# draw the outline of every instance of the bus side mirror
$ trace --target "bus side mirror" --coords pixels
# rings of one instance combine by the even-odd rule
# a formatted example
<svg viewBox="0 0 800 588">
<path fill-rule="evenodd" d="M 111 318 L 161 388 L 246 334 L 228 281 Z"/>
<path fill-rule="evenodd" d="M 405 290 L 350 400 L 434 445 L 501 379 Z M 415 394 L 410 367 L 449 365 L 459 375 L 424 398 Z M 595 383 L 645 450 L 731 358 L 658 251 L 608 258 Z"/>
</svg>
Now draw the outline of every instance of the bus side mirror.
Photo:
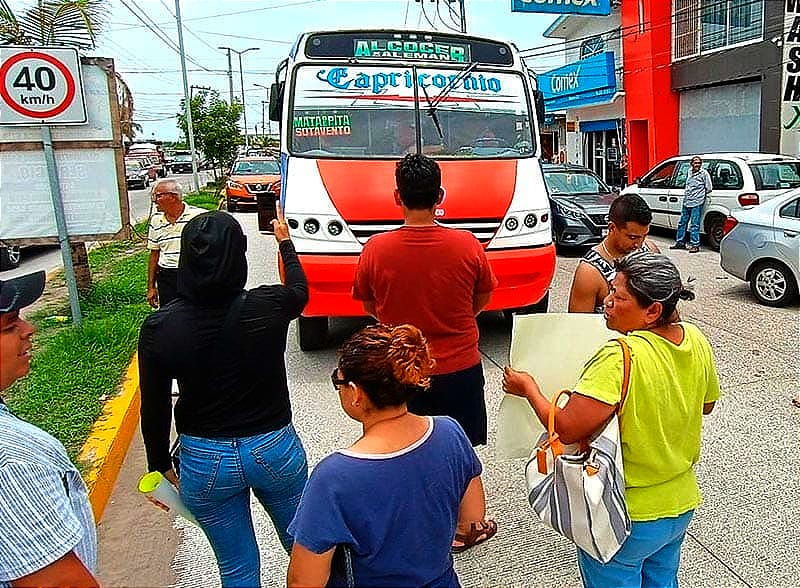
<svg viewBox="0 0 800 588">
<path fill-rule="evenodd" d="M 278 82 L 271 85 L 269 101 L 269 120 L 280 122 L 283 101 L 284 89 L 284 82 Z"/>
<path fill-rule="evenodd" d="M 533 93 L 537 120 L 540 127 L 544 124 L 545 110 L 543 91 L 539 90 L 534 90 Z"/>
</svg>

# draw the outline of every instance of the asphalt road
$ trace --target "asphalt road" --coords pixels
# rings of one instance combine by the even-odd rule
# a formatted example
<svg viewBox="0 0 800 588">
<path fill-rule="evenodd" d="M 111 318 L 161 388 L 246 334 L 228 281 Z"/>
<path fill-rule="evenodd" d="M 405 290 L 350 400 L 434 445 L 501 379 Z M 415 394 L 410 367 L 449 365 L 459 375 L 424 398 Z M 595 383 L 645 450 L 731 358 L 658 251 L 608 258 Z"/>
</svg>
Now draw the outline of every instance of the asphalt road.
<svg viewBox="0 0 800 588">
<path fill-rule="evenodd" d="M 20 264 L 17 268 L 0 272 L 0 277 L 7 279 L 41 270 L 50 271 L 63 266 L 61 251 L 57 246 L 37 246 L 23 249 Z M 131 221 L 134 225 L 148 218 L 151 204 L 150 195 L 152 184 L 150 188 L 128 191 Z M 190 191 L 192 187 L 192 179 L 191 174 L 181 174 L 167 177 L 176 179 L 181 185 L 185 191 Z M 212 178 L 212 173 L 208 171 L 200 171 L 200 181 L 203 185 Z"/>
<path fill-rule="evenodd" d="M 712 341 L 724 394 L 713 414 L 705 419 L 703 456 L 696 469 L 706 499 L 694 517 L 684 548 L 680 579 L 682 586 L 795 586 L 800 573 L 797 557 L 800 541 L 797 531 L 800 457 L 797 451 L 800 411 L 790 403 L 797 390 L 798 364 L 798 306 L 777 310 L 756 304 L 746 284 L 725 274 L 719 267 L 719 255 L 705 248 L 701 253 L 669 252 L 685 276 L 695 277 L 697 299 L 681 307 L 684 319 L 697 324 Z M 478 451 L 483 463 L 489 514 L 497 520 L 500 532 L 489 542 L 456 557 L 456 568 L 464 586 L 579 586 L 573 547 L 534 519 L 525 497 L 522 460 L 501 460 L 495 455 L 496 415 L 501 395 L 501 368 L 508 360 L 511 331 L 499 313 L 486 313 L 479 318 L 489 420 L 489 444 Z M 143 450 L 138 439 L 132 447 L 100 528 L 100 577 L 105 585 L 220 586 L 213 555 L 203 533 L 183 520 L 175 521 L 137 496 L 132 483 L 144 470 Z M 295 425 L 304 442 L 312 466 L 328 453 L 352 443 L 359 435 L 358 426 L 344 415 L 327 377 L 336 361 L 336 346 L 363 322 L 356 320 L 334 320 L 330 348 L 308 354 L 299 350 L 292 325 L 286 354 Z M 255 213 L 236 213 L 248 234 L 249 287 L 277 280 L 276 247 L 272 236 L 258 234 Z M 270 586 L 284 583 L 287 561 L 266 514 L 254 504 L 254 522 L 261 547 L 263 584 Z M 560 255 L 551 294 L 551 311 L 564 312 L 577 255 Z M 672 242 L 668 233 L 654 238 L 665 249 Z M 136 545 L 147 544 L 141 554 Z"/>
</svg>

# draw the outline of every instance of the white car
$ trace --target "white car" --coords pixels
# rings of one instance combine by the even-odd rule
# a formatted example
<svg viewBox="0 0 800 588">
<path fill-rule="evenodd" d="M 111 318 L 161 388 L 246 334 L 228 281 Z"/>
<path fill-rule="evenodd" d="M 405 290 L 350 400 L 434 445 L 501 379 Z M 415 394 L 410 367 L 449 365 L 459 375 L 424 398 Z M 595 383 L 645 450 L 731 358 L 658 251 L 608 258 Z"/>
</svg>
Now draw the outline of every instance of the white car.
<svg viewBox="0 0 800 588">
<path fill-rule="evenodd" d="M 751 291 L 760 303 L 770 306 L 784 306 L 796 299 L 800 280 L 800 189 L 786 193 L 758 206 L 734 211 L 726 221 L 724 227 L 725 236 L 722 240 L 720 252 L 721 267 L 727 272 L 749 283 Z"/>
<path fill-rule="evenodd" d="M 754 153 L 711 153 L 698 155 L 703 161 L 703 168 L 708 170 L 712 180 L 713 189 L 706 202 L 701 223 L 701 232 L 706 233 L 711 248 L 718 249 L 723 236 L 723 226 L 726 218 L 735 210 L 765 202 L 792 188 L 800 187 L 800 158 L 774 154 Z M 660 163 L 633 184 L 625 188 L 622 193 L 637 193 L 647 202 L 653 213 L 652 226 L 676 229 L 680 218 L 686 179 L 690 169 L 690 160 L 695 155 L 684 155 L 671 158 Z"/>
</svg>

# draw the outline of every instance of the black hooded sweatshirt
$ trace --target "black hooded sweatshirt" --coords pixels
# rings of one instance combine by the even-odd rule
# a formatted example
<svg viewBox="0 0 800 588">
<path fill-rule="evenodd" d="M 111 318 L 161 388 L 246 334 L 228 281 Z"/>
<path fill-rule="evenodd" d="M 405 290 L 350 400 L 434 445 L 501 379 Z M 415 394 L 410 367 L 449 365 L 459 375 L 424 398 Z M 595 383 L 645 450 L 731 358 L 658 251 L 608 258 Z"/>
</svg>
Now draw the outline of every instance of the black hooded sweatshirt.
<svg viewBox="0 0 800 588">
<path fill-rule="evenodd" d="M 307 281 L 291 240 L 285 240 L 278 245 L 284 266 L 285 285 L 264 285 L 248 291 L 241 307 L 240 318 L 225 337 L 224 326 L 231 304 L 244 290 L 247 277 L 246 239 L 238 222 L 230 215 L 219 211 L 198 215 L 188 223 L 182 232 L 178 279 L 178 298 L 149 316 L 140 330 L 138 355 L 141 396 L 141 424 L 149 470 L 164 472 L 171 468 L 169 449 L 172 412 L 171 379 L 178 380 L 180 395 L 175 405 L 175 423 L 178 433 L 207 438 L 247 437 L 280 429 L 291 422 L 291 414 L 284 356 L 289 322 L 300 315 L 308 299 Z"/>
</svg>

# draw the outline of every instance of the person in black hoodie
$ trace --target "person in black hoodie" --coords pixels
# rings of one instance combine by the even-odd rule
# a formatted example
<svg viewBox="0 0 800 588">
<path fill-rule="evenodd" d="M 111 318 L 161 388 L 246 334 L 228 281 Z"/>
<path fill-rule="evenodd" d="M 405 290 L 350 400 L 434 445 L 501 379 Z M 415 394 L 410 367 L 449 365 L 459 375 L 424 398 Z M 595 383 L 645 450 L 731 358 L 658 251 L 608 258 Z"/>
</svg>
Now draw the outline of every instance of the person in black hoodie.
<svg viewBox="0 0 800 588">
<path fill-rule="evenodd" d="M 149 471 L 158 471 L 178 487 L 183 501 L 209 539 L 217 559 L 223 586 L 260 586 L 260 559 L 250 512 L 250 489 L 269 515 L 287 552 L 293 543 L 286 530 L 295 513 L 308 476 L 305 450 L 293 427 L 284 356 L 289 322 L 300 315 L 308 299 L 307 282 L 280 210 L 277 219 L 272 221 L 284 268 L 285 285 L 264 285 L 247 291 L 246 238 L 238 222 L 226 212 L 208 212 L 189 221 L 181 236 L 182 253 L 178 271 L 178 299 L 150 315 L 141 327 L 138 350 L 141 397 L 141 424 Z M 171 380 L 175 378 L 181 391 L 174 408 L 175 425 L 180 441 L 180 473 L 173 470 L 169 448 L 172 413 Z"/>
</svg>

